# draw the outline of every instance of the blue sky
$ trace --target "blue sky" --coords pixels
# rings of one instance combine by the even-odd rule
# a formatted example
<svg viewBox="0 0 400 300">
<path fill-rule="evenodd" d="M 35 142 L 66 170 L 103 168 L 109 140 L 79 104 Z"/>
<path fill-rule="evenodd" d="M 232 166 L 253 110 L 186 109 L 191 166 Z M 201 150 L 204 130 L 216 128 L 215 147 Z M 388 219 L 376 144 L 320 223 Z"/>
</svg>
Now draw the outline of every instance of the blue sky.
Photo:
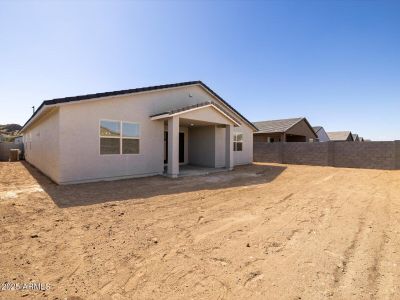
<svg viewBox="0 0 400 300">
<path fill-rule="evenodd" d="M 400 1 L 300 1 L 88 1 L 3 1 L 0 6 L 0 123 L 24 123 L 30 115 L 32 105 L 38 106 L 44 99 L 194 80 L 202 80 L 252 121 L 304 116 L 314 125 L 323 125 L 328 131 L 351 130 L 367 138 L 378 140 L 400 139 Z"/>
</svg>

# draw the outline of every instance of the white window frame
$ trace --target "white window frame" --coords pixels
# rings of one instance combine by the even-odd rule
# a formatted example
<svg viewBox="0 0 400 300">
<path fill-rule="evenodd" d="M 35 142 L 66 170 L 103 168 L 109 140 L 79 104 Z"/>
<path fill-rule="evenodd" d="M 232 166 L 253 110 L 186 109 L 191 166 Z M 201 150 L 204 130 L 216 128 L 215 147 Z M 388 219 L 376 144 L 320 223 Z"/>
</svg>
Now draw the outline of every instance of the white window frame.
<svg viewBox="0 0 400 300">
<path fill-rule="evenodd" d="M 242 132 L 234 132 L 233 135 L 233 151 L 236 152 L 243 152 L 243 138 L 244 136 Z M 241 143 L 242 147 L 241 150 L 235 150 L 235 142 L 236 144 Z M 238 135 L 242 135 L 242 139 L 241 141 L 237 141 L 237 137 Z"/>
<path fill-rule="evenodd" d="M 120 136 L 121 134 L 120 149 L 121 155 L 139 155 L 141 151 L 141 129 L 140 123 L 127 121 L 121 121 L 120 127 L 121 125 L 121 131 Z M 127 139 L 138 140 L 139 142 L 139 149 L 138 153 L 122 153 L 123 149 L 123 139 Z M 138 125 L 139 129 L 138 137 L 124 137 L 123 134 L 123 123 L 130 124 Z"/>
<path fill-rule="evenodd" d="M 140 155 L 141 153 L 141 141 L 140 143 L 141 137 L 141 128 L 140 123 L 136 122 L 125 121 L 108 119 L 100 119 L 99 122 L 98 127 L 99 133 L 98 131 L 99 137 L 99 155 L 101 156 L 122 155 Z M 119 139 L 120 149 L 119 153 L 111 154 L 101 154 L 101 138 L 112 138 Z M 120 127 L 120 131 L 119 136 L 102 136 L 101 133 L 101 123 L 102 121 L 115 122 L 119 123 Z M 137 153 L 122 153 L 123 149 L 122 150 L 123 144 L 123 139 L 134 139 L 139 140 L 139 152 Z M 124 137 L 123 134 L 123 123 L 139 125 L 139 132 L 138 137 Z"/>
</svg>

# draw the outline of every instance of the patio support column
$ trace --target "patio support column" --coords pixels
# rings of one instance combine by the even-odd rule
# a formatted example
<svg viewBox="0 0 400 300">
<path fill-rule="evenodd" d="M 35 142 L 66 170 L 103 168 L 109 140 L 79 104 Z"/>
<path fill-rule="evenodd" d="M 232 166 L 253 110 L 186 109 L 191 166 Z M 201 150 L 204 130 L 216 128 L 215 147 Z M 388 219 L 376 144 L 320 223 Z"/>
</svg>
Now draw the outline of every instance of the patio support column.
<svg viewBox="0 0 400 300">
<path fill-rule="evenodd" d="M 175 116 L 168 119 L 168 165 L 167 172 L 168 170 L 168 175 L 174 178 L 178 177 L 179 171 L 179 117 Z"/>
<path fill-rule="evenodd" d="M 226 132 L 225 137 L 226 135 L 225 151 L 226 149 L 225 158 L 225 167 L 230 170 L 234 169 L 233 168 L 233 125 L 226 125 Z"/>
</svg>

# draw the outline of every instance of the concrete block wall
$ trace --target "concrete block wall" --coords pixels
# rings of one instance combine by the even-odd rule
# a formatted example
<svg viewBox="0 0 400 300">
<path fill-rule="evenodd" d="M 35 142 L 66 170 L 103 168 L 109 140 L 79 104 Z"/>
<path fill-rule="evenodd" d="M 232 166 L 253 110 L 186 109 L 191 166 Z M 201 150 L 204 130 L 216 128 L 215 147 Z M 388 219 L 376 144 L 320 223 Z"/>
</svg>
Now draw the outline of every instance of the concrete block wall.
<svg viewBox="0 0 400 300">
<path fill-rule="evenodd" d="M 283 162 L 290 164 L 299 164 L 316 165 L 325 166 L 329 165 L 328 156 L 329 146 L 328 148 L 328 143 L 304 143 L 299 142 L 295 143 L 284 143 L 283 150 Z"/>
<path fill-rule="evenodd" d="M 363 143 L 355 142 L 336 142 L 334 145 L 334 166 L 339 167 L 368 168 L 366 169 L 395 169 L 396 167 L 395 142 L 367 142 Z"/>
<path fill-rule="evenodd" d="M 253 145 L 253 160 L 257 162 L 264 162 L 283 163 L 283 159 L 282 154 L 283 144 L 281 143 L 271 143 L 259 142 L 255 142 Z"/>
<path fill-rule="evenodd" d="M 391 170 L 396 169 L 400 169 L 400 141 L 392 142 L 335 142 L 313 143 L 254 143 L 254 162 L 267 162 L 295 164 L 357 168 L 380 169 L 386 169 Z"/>
</svg>

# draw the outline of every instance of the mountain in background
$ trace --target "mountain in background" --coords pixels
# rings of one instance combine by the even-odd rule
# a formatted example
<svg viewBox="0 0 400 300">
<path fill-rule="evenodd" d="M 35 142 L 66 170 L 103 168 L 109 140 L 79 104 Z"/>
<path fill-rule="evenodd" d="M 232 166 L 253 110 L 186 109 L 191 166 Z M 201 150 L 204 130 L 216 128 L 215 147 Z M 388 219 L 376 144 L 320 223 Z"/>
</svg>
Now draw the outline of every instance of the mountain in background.
<svg viewBox="0 0 400 300">
<path fill-rule="evenodd" d="M 19 130 L 23 129 L 22 128 L 22 126 L 18 124 L 8 124 L 4 125 L 0 125 L 0 135 L 4 137 L 6 140 L 14 137 L 18 135 Z"/>
</svg>

